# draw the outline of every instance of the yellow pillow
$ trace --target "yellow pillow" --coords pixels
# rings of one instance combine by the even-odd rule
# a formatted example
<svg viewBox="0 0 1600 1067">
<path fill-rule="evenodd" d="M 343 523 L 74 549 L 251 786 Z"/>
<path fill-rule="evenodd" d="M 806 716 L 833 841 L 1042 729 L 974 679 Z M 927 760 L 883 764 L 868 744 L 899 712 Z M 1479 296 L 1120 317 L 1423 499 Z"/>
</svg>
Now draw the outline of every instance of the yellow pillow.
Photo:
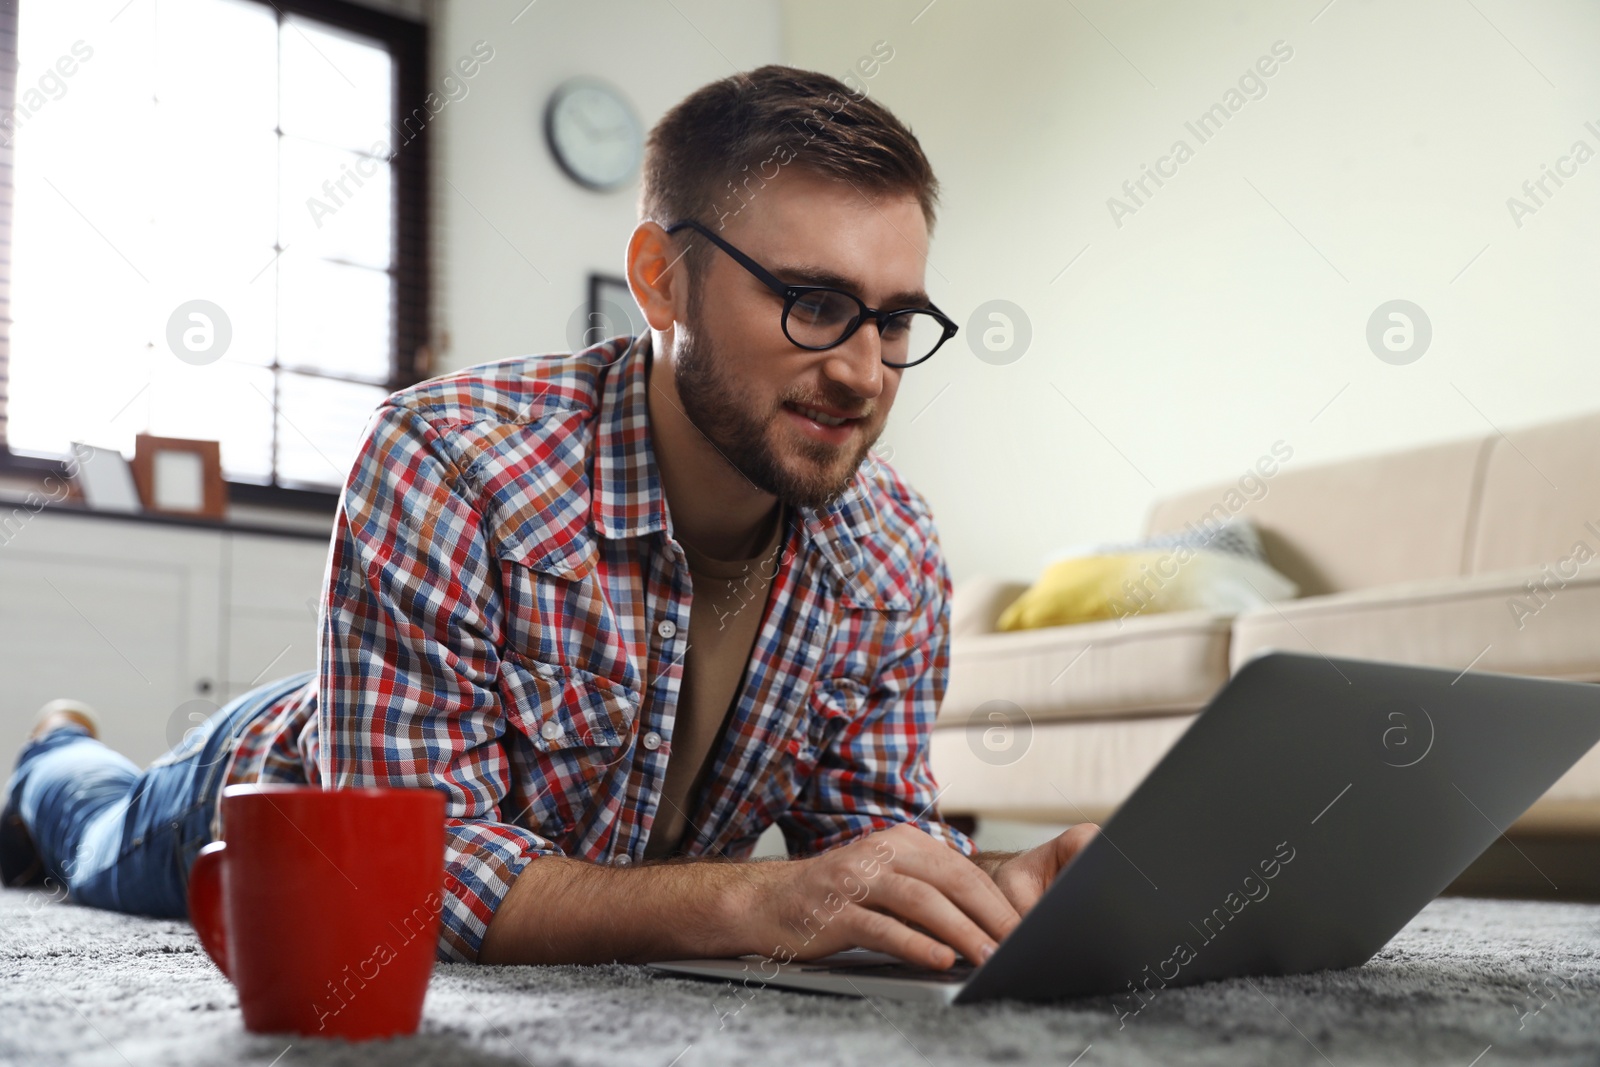
<svg viewBox="0 0 1600 1067">
<path fill-rule="evenodd" d="M 1114 618 L 1128 613 L 1125 606 L 1120 612 L 1114 607 L 1128 598 L 1121 584 L 1137 573 L 1137 558 L 1160 553 L 1126 553 L 1072 558 L 1053 563 L 1031 587 L 1005 609 L 996 626 L 1001 632 Z"/>
<path fill-rule="evenodd" d="M 1298 587 L 1265 563 L 1235 554 L 1181 546 L 1176 547 L 1073 557 L 1049 565 L 1037 582 L 1004 610 L 995 628 L 1005 631 L 1071 624 L 1151 613 L 1199 609 L 1232 613 L 1296 595 Z"/>
</svg>

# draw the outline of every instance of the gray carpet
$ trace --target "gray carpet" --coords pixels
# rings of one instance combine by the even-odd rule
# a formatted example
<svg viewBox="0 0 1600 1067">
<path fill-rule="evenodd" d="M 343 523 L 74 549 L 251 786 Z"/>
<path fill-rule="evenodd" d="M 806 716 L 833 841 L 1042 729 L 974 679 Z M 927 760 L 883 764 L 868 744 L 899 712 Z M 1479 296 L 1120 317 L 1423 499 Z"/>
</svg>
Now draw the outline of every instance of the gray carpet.
<svg viewBox="0 0 1600 1067">
<path fill-rule="evenodd" d="M 36 891 L 0 890 L 0 1064 L 426 1064 L 604 1064 L 694 1067 L 707 1064 L 1018 1064 L 1164 1064 L 1433 1064 L 1486 1067 L 1507 1063 L 1600 1064 L 1600 905 L 1509 902 L 1447 898 L 1434 902 L 1365 968 L 1293 978 L 1242 980 L 1164 991 L 1122 1030 L 1108 1000 L 1088 1000 L 1050 1007 L 1011 1005 L 934 1009 L 765 990 L 724 1018 L 739 1002 L 717 985 L 662 977 L 635 966 L 508 968 L 438 965 L 419 1036 L 365 1045 L 248 1035 L 242 1029 L 236 998 L 185 924 L 128 917 L 60 903 Z"/>
</svg>

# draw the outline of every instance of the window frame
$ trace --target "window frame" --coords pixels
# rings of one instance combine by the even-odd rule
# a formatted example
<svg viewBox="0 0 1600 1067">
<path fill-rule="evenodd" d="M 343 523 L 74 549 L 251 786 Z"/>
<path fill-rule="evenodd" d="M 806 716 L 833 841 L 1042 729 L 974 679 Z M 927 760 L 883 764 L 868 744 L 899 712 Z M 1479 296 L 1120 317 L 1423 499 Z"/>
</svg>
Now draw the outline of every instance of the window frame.
<svg viewBox="0 0 1600 1067">
<path fill-rule="evenodd" d="M 394 247 L 391 271 L 394 282 L 390 376 L 383 386 L 391 390 L 404 388 L 428 377 L 431 298 L 429 255 L 429 183 L 428 150 L 431 122 L 426 122 L 406 141 L 396 144 L 391 161 L 394 178 Z M 396 74 L 391 109 L 396 141 L 412 111 L 425 108 L 428 72 L 428 25 L 340 0 L 246 0 L 271 9 L 280 25 L 286 16 L 298 15 L 383 42 L 394 58 Z M 0 474 L 65 477 L 67 459 L 13 453 L 4 432 L 9 404 L 11 225 L 14 204 L 12 144 L 8 139 L 0 144 L 0 333 Z M 227 481 L 229 503 L 334 510 L 341 492 L 281 485 L 275 468 L 270 483 Z M 0 114 L 14 110 L 18 67 L 19 4 L 52 0 L 0 0 Z"/>
</svg>

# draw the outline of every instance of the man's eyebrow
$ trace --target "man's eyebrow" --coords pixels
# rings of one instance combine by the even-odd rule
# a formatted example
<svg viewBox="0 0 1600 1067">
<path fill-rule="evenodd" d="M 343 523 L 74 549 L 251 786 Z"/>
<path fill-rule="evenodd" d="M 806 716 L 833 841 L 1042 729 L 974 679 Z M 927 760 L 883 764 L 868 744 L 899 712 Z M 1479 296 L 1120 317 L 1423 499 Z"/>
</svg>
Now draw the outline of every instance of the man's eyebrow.
<svg viewBox="0 0 1600 1067">
<path fill-rule="evenodd" d="M 787 265 L 773 268 L 771 272 L 781 280 L 793 284 L 814 285 L 842 289 L 859 296 L 863 290 L 859 281 L 824 269 L 800 265 Z M 902 291 L 888 295 L 883 301 L 880 307 L 889 309 L 930 306 L 930 299 L 925 291 L 919 289 Z"/>
</svg>

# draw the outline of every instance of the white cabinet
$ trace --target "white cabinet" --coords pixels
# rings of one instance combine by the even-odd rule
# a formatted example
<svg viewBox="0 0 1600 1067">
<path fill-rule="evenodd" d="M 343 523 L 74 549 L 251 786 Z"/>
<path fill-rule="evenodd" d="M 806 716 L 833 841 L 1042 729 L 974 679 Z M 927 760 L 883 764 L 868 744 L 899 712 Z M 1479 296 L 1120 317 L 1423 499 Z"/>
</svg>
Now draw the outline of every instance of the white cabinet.
<svg viewBox="0 0 1600 1067">
<path fill-rule="evenodd" d="M 328 540 L 229 533 L 225 546 L 227 637 L 223 663 L 224 699 L 230 699 L 264 682 L 315 666 L 317 613 L 328 552 Z"/>
<path fill-rule="evenodd" d="M 40 705 L 56 697 L 75 697 L 93 705 L 103 721 L 106 742 L 142 767 L 163 752 L 205 715 L 252 685 L 315 665 L 315 611 L 328 545 L 326 537 L 256 532 L 49 510 L 37 513 L 0 504 L 8 517 L 0 544 L 0 758 L 6 775 Z"/>
</svg>

